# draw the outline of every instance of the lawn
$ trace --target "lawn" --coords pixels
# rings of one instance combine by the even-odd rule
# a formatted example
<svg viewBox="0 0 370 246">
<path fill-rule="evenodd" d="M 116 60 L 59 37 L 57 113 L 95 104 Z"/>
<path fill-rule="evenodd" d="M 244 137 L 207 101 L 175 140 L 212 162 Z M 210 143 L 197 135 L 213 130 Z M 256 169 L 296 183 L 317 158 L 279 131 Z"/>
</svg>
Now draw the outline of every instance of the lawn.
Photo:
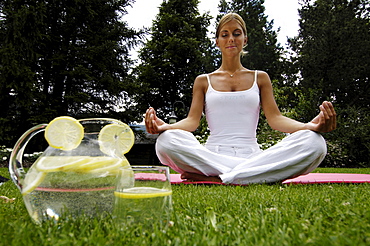
<svg viewBox="0 0 370 246">
<path fill-rule="evenodd" d="M 143 233 L 137 228 L 121 231 L 115 227 L 110 218 L 91 219 L 82 217 L 76 219 L 62 220 L 57 223 L 46 222 L 39 226 L 33 223 L 28 215 L 19 192 L 11 180 L 0 187 L 0 195 L 15 198 L 14 202 L 7 203 L 0 199 L 0 230 L 1 234 L 0 245 L 183 245 L 289 245 L 370 245 L 370 184 L 283 185 L 279 184 L 270 184 L 243 186 L 191 185 L 173 185 L 173 201 L 174 211 L 172 217 L 172 225 L 165 233 L 156 228 L 152 231 Z M 347 172 L 370 173 L 370 169 L 329 169 L 319 168 L 315 172 Z M 10 178 L 6 168 L 0 168 L 0 175 Z"/>
</svg>

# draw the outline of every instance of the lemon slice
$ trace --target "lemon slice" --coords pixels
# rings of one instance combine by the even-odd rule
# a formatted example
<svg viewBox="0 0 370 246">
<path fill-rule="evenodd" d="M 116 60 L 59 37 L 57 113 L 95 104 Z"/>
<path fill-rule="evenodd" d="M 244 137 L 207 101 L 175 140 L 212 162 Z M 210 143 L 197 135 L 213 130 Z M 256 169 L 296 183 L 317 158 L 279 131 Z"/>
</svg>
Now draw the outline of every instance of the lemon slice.
<svg viewBox="0 0 370 246">
<path fill-rule="evenodd" d="M 91 161 L 85 164 L 83 164 L 73 169 L 73 171 L 85 173 L 100 173 L 109 172 L 113 174 L 116 170 L 118 173 L 118 168 L 125 166 L 129 166 L 130 165 L 127 159 L 122 159 L 114 157 L 108 157 L 104 156 L 102 157 L 92 157 Z"/>
<path fill-rule="evenodd" d="M 136 188 L 131 188 L 127 189 L 122 192 L 119 192 L 115 191 L 114 194 L 116 197 L 130 199 L 138 199 L 149 198 L 162 197 L 172 195 L 172 191 L 170 190 L 159 189 L 150 187 L 134 187 Z"/>
<path fill-rule="evenodd" d="M 130 165 L 126 158 L 123 159 L 114 157 L 102 156 L 95 157 L 85 156 L 44 156 L 37 160 L 35 166 L 38 171 L 47 173 L 50 172 L 69 172 L 92 173 L 101 173 L 108 172 L 114 174 L 116 170 L 117 172 L 119 167 L 126 166 Z"/>
<path fill-rule="evenodd" d="M 45 156 L 40 158 L 39 158 L 35 164 L 37 170 L 43 172 L 47 172 L 68 171 L 72 171 L 72 170 L 77 168 L 83 164 L 85 164 L 91 162 L 91 157 L 85 156 Z"/>
<path fill-rule="evenodd" d="M 98 138 L 100 146 L 100 150 L 104 153 L 111 156 L 117 156 L 121 157 L 131 149 L 133 145 L 135 140 L 134 133 L 128 125 L 124 124 L 110 124 L 103 127 L 100 132 Z"/>
<path fill-rule="evenodd" d="M 58 117 L 51 121 L 47 126 L 45 130 L 45 138 L 51 147 L 58 149 L 65 150 L 71 150 L 79 146 L 84 135 L 84 130 L 82 125 L 75 119 L 71 117 L 65 116 L 61 116 L 63 117 Z"/>
<path fill-rule="evenodd" d="M 98 156 L 96 157 L 91 157 L 89 161 L 85 163 L 80 164 L 80 165 L 73 168 L 75 171 L 82 172 L 88 172 L 92 170 L 102 168 L 102 167 L 114 165 L 118 160 L 118 158 L 105 156 Z"/>
<path fill-rule="evenodd" d="M 100 168 L 98 168 L 92 169 L 87 172 L 92 173 L 104 173 L 108 172 L 111 174 L 116 174 L 119 172 L 119 168 L 121 167 L 128 166 L 130 165 L 127 159 L 122 159 L 116 158 L 114 163 L 110 164 L 111 165 L 106 165 Z"/>
<path fill-rule="evenodd" d="M 33 190 L 41 184 L 45 177 L 46 173 L 38 171 L 36 168 L 31 168 L 27 173 L 23 182 L 23 185 L 21 193 L 22 195 L 26 195 L 33 191 Z"/>
</svg>

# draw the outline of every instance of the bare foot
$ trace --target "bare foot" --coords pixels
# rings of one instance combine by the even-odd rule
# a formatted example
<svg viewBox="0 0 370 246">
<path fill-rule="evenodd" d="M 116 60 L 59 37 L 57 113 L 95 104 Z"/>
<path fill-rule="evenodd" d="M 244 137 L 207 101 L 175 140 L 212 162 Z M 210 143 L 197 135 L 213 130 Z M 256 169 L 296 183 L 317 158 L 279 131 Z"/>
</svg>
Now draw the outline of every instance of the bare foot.
<svg viewBox="0 0 370 246">
<path fill-rule="evenodd" d="M 185 172 L 181 174 L 181 178 L 183 179 L 195 181 L 207 181 L 218 182 L 222 182 L 222 180 L 217 176 L 207 176 L 200 174 L 193 173 L 187 172 Z"/>
</svg>

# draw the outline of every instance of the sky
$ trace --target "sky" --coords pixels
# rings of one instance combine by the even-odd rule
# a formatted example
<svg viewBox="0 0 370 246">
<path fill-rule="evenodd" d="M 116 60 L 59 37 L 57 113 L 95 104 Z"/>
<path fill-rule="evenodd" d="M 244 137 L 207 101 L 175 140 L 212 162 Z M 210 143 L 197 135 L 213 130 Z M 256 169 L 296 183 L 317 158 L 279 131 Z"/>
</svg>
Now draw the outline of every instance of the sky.
<svg viewBox="0 0 370 246">
<path fill-rule="evenodd" d="M 280 31 L 278 35 L 278 42 L 285 47 L 287 37 L 295 37 L 298 33 L 298 9 L 299 7 L 298 0 L 265 0 L 265 15 L 267 15 L 269 20 L 274 19 L 274 30 L 277 30 L 280 26 Z M 123 19 L 127 21 L 129 26 L 134 28 L 149 27 L 152 25 L 152 20 L 154 20 L 159 11 L 159 7 L 163 0 L 136 0 L 132 7 L 127 9 L 129 13 Z M 200 0 L 199 6 L 199 12 L 202 14 L 209 11 L 211 16 L 216 17 L 218 13 L 218 8 L 219 0 Z M 215 17 L 211 22 L 210 28 L 215 29 Z M 248 23 L 246 23 L 247 27 L 248 29 Z"/>
</svg>

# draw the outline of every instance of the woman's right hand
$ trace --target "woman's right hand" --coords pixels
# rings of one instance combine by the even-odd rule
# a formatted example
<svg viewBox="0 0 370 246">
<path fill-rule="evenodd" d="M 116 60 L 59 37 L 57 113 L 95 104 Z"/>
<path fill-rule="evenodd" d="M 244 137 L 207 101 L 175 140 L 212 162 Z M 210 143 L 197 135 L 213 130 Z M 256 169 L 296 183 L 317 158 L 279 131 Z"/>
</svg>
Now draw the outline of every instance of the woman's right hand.
<svg viewBox="0 0 370 246">
<path fill-rule="evenodd" d="M 151 134 L 157 134 L 169 129 L 169 124 L 166 123 L 162 120 L 156 116 L 156 112 L 153 107 L 148 108 L 145 115 L 145 119 L 146 131 Z"/>
</svg>

